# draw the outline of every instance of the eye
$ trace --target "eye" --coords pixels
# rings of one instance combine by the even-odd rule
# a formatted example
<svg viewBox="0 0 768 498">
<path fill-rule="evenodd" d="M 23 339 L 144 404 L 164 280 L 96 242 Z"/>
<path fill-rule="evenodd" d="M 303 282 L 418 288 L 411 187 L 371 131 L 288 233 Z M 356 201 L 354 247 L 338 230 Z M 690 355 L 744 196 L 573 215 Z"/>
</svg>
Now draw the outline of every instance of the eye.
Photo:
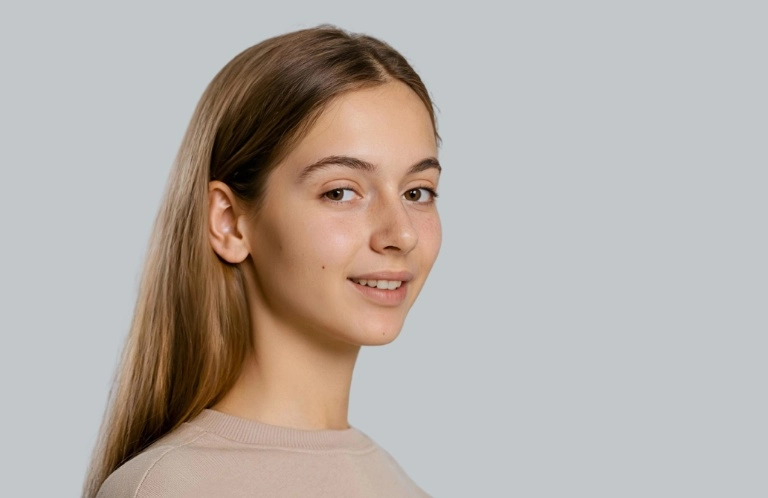
<svg viewBox="0 0 768 498">
<path fill-rule="evenodd" d="M 323 196 L 329 200 L 336 202 L 346 202 L 351 200 L 355 197 L 355 193 L 352 189 L 346 188 L 337 188 L 324 193 Z"/>
<path fill-rule="evenodd" d="M 428 203 L 433 201 L 437 196 L 436 192 L 429 188 L 423 187 L 421 188 L 411 189 L 407 191 L 403 194 L 406 200 L 413 202 L 424 203 Z"/>
</svg>

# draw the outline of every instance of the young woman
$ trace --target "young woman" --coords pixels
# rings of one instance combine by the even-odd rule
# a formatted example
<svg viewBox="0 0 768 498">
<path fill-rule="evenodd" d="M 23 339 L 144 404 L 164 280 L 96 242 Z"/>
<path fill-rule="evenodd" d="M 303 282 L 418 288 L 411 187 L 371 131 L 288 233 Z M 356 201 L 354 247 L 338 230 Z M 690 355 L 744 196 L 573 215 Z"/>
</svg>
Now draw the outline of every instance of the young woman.
<svg viewBox="0 0 768 498">
<path fill-rule="evenodd" d="M 118 379 L 84 491 L 86 497 L 425 496 L 388 454 L 346 421 L 352 372 L 360 346 L 390 343 L 398 333 L 437 256 L 442 234 L 435 201 L 440 171 L 433 106 L 422 81 L 401 55 L 379 40 L 322 26 L 269 39 L 239 54 L 214 78 L 199 102 L 177 157 L 150 244 L 133 321 Z"/>
</svg>

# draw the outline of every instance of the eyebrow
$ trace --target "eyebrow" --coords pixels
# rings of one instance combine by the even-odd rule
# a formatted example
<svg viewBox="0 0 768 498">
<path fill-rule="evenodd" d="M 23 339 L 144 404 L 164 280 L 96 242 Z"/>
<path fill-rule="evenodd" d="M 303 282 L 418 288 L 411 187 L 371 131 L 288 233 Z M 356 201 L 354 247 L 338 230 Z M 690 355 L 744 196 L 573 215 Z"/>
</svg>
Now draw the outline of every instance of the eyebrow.
<svg viewBox="0 0 768 498">
<path fill-rule="evenodd" d="M 363 171 L 372 172 L 378 168 L 374 164 L 354 157 L 333 155 L 325 157 L 305 167 L 299 175 L 298 182 L 303 181 L 317 171 L 333 166 L 340 166 Z M 413 174 L 425 171 L 429 169 L 437 169 L 439 174 L 442 169 L 437 159 L 433 157 L 429 157 L 422 160 L 410 167 L 407 174 Z"/>
</svg>

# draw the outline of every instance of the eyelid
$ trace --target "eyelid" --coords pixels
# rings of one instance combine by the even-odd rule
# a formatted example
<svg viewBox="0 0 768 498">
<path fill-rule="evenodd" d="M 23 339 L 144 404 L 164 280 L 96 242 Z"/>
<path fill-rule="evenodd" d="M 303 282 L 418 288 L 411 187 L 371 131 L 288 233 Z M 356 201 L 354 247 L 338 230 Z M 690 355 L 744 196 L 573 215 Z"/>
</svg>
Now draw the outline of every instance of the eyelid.
<svg viewBox="0 0 768 498">
<path fill-rule="evenodd" d="M 353 198 L 344 200 L 343 196 L 341 200 L 330 199 L 327 194 L 337 191 L 345 191 L 352 192 L 357 198 L 361 197 L 360 195 L 354 187 L 347 185 L 345 186 L 340 186 L 332 188 L 326 190 L 321 194 L 321 198 L 335 204 L 341 204 L 350 202 L 356 199 Z"/>
<path fill-rule="evenodd" d="M 422 185 L 406 189 L 403 196 L 410 192 L 418 190 L 428 192 L 429 196 L 428 200 L 420 200 L 410 201 L 417 204 L 429 204 L 434 202 L 439 196 L 435 188 L 428 186 Z"/>
<path fill-rule="evenodd" d="M 363 197 L 359 192 L 357 188 L 349 184 L 343 184 L 331 188 L 325 187 L 319 197 L 323 200 L 336 204 L 344 204 Z M 435 187 L 421 184 L 405 189 L 401 195 L 406 200 L 415 204 L 429 204 L 434 203 L 439 196 Z M 355 195 L 353 198 L 345 198 L 347 196 L 343 194 L 341 199 L 331 199 L 328 195 L 336 191 L 348 191 Z M 407 194 L 415 191 L 421 191 L 419 199 L 413 200 L 406 197 Z M 422 199 L 426 194 L 426 200 Z"/>
</svg>

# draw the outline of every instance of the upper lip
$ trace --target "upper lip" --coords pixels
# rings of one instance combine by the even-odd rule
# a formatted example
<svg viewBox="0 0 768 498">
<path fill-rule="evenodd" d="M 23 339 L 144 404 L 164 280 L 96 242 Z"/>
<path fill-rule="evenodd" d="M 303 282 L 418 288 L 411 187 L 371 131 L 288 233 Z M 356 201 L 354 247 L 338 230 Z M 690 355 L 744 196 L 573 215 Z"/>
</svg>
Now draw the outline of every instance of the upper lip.
<svg viewBox="0 0 768 498">
<path fill-rule="evenodd" d="M 413 273 L 406 271 L 379 271 L 354 276 L 348 278 L 356 280 L 375 280 L 398 281 L 405 282 L 410 281 L 413 277 Z"/>
</svg>

